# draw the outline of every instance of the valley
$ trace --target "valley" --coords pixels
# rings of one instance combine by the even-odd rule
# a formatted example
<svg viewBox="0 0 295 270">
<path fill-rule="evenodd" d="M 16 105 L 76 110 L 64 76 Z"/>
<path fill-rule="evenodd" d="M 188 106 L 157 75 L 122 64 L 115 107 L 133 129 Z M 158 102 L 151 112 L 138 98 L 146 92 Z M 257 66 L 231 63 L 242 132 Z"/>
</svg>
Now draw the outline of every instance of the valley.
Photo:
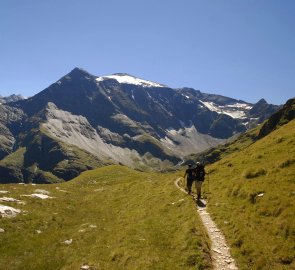
<svg viewBox="0 0 295 270">
<path fill-rule="evenodd" d="M 266 269 L 285 270 L 295 268 L 294 252 L 295 232 L 294 224 L 295 156 L 295 112 L 294 98 L 282 106 L 271 105 L 262 99 L 256 105 L 187 88 L 175 89 L 125 74 L 97 77 L 77 68 L 32 98 L 24 99 L 16 96 L 14 101 L 4 97 L 0 106 L 0 254 L 0 269 L 213 269 Z M 207 202 L 206 210 L 198 209 L 191 197 L 175 188 L 174 181 L 182 177 L 187 163 L 205 162 L 207 174 L 203 189 L 203 197 Z M 221 232 L 215 238 L 206 230 L 207 224 L 214 232 Z M 216 253 L 223 252 L 217 265 Z M 216 238 L 224 248 L 216 248 Z M 184 190 L 185 182 L 179 180 L 180 186 Z"/>
</svg>

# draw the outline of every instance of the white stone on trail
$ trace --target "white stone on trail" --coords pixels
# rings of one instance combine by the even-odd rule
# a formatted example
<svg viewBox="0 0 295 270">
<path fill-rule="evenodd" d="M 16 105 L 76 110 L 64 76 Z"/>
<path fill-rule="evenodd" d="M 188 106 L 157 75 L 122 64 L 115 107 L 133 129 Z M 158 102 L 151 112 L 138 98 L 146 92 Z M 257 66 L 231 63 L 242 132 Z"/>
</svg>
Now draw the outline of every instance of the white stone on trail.
<svg viewBox="0 0 295 270">
<path fill-rule="evenodd" d="M 0 194 L 5 194 L 9 193 L 9 191 L 1 190 L 0 189 Z"/>
<path fill-rule="evenodd" d="M 10 218 L 11 217 L 15 217 L 16 215 L 21 213 L 21 211 L 22 210 L 11 207 L 3 205 L 0 204 L 0 217 L 4 218 L 6 217 Z"/>
<path fill-rule="evenodd" d="M 88 265 L 83 265 L 83 267 L 82 265 L 80 269 L 82 270 L 86 270 L 90 269 L 90 266 Z"/>
<path fill-rule="evenodd" d="M 211 250 L 217 253 L 222 254 L 222 252 L 221 251 L 216 249 L 213 249 Z"/>
<path fill-rule="evenodd" d="M 97 226 L 95 225 L 89 225 L 89 228 L 97 228 Z"/>
<path fill-rule="evenodd" d="M 1 197 L 0 200 L 0 202 L 16 202 L 18 204 L 25 205 L 25 202 L 14 198 L 8 197 Z"/>
<path fill-rule="evenodd" d="M 43 232 L 41 230 L 37 230 L 35 231 L 37 234 L 41 234 Z"/>
<path fill-rule="evenodd" d="M 4 229 L 0 228 L 0 233 L 4 233 L 6 231 Z"/>
<path fill-rule="evenodd" d="M 41 189 L 37 189 L 36 188 L 35 193 L 45 194 L 43 195 L 48 195 L 51 193 L 49 191 Z"/>
<path fill-rule="evenodd" d="M 62 243 L 66 245 L 70 245 L 71 244 L 73 240 L 71 239 L 67 240 L 66 240 L 62 242 Z"/>
<path fill-rule="evenodd" d="M 47 195 L 35 193 L 34 194 L 26 195 L 20 195 L 26 197 L 30 197 L 44 199 L 50 199 L 55 197 L 51 197 Z"/>
</svg>

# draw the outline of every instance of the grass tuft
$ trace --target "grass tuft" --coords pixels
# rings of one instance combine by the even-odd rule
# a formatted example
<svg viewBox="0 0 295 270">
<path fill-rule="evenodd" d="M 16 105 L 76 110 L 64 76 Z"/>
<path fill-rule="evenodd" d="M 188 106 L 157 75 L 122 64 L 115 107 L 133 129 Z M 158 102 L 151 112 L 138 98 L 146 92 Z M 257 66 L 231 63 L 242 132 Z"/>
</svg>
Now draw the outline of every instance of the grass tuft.
<svg viewBox="0 0 295 270">
<path fill-rule="evenodd" d="M 279 164 L 279 168 L 286 168 L 294 164 L 295 164 L 295 159 L 288 159 L 283 162 Z"/>
<path fill-rule="evenodd" d="M 253 171 L 251 169 L 247 169 L 247 170 L 243 172 L 243 177 L 247 179 L 258 178 L 256 177 L 262 176 L 267 174 L 267 171 L 265 169 L 261 168 L 257 169 Z"/>
</svg>

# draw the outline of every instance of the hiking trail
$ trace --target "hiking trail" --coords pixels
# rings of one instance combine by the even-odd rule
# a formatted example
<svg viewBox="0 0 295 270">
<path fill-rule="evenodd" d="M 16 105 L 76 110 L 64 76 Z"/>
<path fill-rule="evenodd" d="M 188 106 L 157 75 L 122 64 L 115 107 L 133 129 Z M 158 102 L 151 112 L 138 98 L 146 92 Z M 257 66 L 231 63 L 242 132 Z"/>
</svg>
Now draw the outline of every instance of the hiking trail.
<svg viewBox="0 0 295 270">
<path fill-rule="evenodd" d="M 197 210 L 205 228 L 206 228 L 208 234 L 211 241 L 211 247 L 210 251 L 214 270 L 236 270 L 238 269 L 233 258 L 230 253 L 230 250 L 227 244 L 224 236 L 211 218 L 209 214 L 206 210 L 206 203 L 203 199 L 200 203 L 197 203 L 198 210 Z M 178 189 L 187 194 L 185 190 L 179 186 L 179 181 L 183 178 L 177 178 L 174 183 Z"/>
</svg>

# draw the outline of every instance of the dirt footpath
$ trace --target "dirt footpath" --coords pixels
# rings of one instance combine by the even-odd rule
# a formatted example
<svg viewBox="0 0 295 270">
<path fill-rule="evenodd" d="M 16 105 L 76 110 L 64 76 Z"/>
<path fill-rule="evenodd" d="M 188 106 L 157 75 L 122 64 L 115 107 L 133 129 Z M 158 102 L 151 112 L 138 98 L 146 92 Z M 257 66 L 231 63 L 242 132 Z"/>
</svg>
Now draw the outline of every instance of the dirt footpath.
<svg viewBox="0 0 295 270">
<path fill-rule="evenodd" d="M 206 201 L 202 200 L 197 202 L 198 212 L 202 221 L 204 226 L 206 229 L 211 241 L 211 256 L 213 264 L 213 269 L 218 270 L 229 270 L 238 269 L 233 258 L 232 257 L 229 248 L 223 235 L 211 218 L 209 214 L 206 210 Z M 175 184 L 178 189 L 187 194 L 185 190 L 179 186 L 179 181 L 183 178 L 179 178 L 175 180 Z"/>
</svg>

